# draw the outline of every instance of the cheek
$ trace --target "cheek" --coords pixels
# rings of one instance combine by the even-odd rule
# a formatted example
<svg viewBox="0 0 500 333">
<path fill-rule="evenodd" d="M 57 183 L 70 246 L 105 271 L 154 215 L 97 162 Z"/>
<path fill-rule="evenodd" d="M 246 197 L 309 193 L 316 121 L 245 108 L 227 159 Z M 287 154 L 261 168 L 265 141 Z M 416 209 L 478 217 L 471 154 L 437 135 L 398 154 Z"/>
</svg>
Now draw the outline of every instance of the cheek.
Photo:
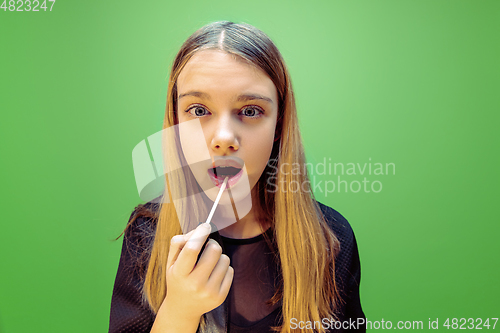
<svg viewBox="0 0 500 333">
<path fill-rule="evenodd" d="M 249 167 L 251 167 L 253 172 L 258 173 L 259 178 L 265 168 L 270 157 L 274 141 L 274 127 L 270 127 L 267 131 L 260 131 L 254 132 L 251 139 L 252 144 L 250 146 L 248 160 Z"/>
<path fill-rule="evenodd" d="M 210 154 L 206 144 L 204 133 L 201 125 L 199 120 L 195 119 L 190 121 L 182 122 L 177 125 L 179 130 L 179 137 L 183 153 L 188 165 L 195 165 L 196 163 L 208 160 L 211 160 Z"/>
</svg>

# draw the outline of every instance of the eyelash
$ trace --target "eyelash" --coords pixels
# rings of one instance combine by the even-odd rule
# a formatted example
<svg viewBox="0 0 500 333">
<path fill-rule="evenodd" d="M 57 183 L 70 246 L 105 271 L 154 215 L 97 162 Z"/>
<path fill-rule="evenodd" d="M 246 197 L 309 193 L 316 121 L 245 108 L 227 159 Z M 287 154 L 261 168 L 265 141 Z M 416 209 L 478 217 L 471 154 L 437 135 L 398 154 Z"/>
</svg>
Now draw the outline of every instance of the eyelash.
<svg viewBox="0 0 500 333">
<path fill-rule="evenodd" d="M 264 111 L 260 108 L 256 106 L 245 106 L 242 110 L 250 109 L 254 109 L 255 111 L 259 112 L 259 114 L 255 116 L 247 116 L 247 118 L 252 119 L 256 119 L 261 117 L 264 113 Z M 206 111 L 208 112 L 208 111 L 204 106 L 200 105 L 193 105 L 192 107 L 188 108 L 185 112 L 190 114 L 190 115 L 194 117 L 199 118 L 206 116 L 206 115 L 201 116 L 197 116 L 191 113 L 191 110 L 193 110 L 197 108 L 202 108 Z"/>
</svg>

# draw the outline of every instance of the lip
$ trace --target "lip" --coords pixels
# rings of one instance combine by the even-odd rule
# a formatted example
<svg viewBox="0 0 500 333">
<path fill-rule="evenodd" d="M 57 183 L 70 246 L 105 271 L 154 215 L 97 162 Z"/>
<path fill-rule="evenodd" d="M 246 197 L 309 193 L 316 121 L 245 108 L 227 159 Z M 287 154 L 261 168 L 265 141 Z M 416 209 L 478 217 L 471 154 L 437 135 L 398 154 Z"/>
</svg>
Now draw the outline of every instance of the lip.
<svg viewBox="0 0 500 333">
<path fill-rule="evenodd" d="M 242 169 L 244 164 L 242 159 L 240 158 L 235 157 L 231 157 L 215 156 L 214 159 L 213 166 L 211 167 L 215 168 L 221 166 L 229 166 L 237 168 Z"/>
<path fill-rule="evenodd" d="M 216 186 L 220 188 L 222 185 L 224 181 L 225 177 L 219 176 L 215 176 L 215 175 L 212 168 L 209 168 L 207 172 L 211 180 L 214 184 Z M 241 169 L 236 175 L 229 177 L 228 182 L 225 188 L 229 188 L 235 185 L 239 180 L 243 174 L 243 168 L 241 168 Z"/>
</svg>

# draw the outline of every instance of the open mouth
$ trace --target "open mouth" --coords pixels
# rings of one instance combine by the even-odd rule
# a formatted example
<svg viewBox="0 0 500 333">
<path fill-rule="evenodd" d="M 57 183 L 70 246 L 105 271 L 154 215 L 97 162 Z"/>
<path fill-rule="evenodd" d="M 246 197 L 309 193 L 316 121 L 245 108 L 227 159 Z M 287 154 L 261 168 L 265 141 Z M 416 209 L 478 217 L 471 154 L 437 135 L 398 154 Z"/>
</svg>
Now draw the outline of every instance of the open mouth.
<svg viewBox="0 0 500 333">
<path fill-rule="evenodd" d="M 229 177 L 227 186 L 228 188 L 234 185 L 241 177 L 243 173 L 243 169 L 241 168 L 230 166 L 219 166 L 217 167 L 208 169 L 208 173 L 213 183 L 218 187 L 220 187 L 224 181 L 225 177 Z"/>
</svg>

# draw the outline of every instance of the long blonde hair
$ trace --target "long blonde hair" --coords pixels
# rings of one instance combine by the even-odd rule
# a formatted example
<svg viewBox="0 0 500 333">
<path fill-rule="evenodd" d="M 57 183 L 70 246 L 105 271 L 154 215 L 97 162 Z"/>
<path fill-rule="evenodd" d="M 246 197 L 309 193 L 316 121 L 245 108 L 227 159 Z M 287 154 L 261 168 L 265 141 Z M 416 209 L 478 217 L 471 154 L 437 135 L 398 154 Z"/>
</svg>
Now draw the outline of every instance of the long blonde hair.
<svg viewBox="0 0 500 333">
<path fill-rule="evenodd" d="M 199 29 L 184 42 L 173 63 L 168 88 L 167 104 L 163 127 L 165 129 L 177 124 L 177 79 L 181 71 L 192 56 L 200 50 L 217 49 L 240 57 L 257 66 L 267 74 L 276 86 L 278 94 L 278 119 L 276 127 L 276 138 L 268 165 L 254 188 L 259 197 L 259 211 L 264 212 L 273 229 L 278 255 L 281 281 L 270 303 L 282 302 L 283 325 L 274 329 L 281 332 L 292 332 L 289 323 L 292 318 L 302 321 L 319 321 L 323 318 L 337 318 L 336 311 L 340 301 L 335 280 L 335 257 L 339 249 L 339 242 L 327 224 L 312 193 L 306 169 L 302 173 L 292 172 L 293 165 L 305 166 L 305 156 L 299 129 L 294 96 L 290 76 L 280 52 L 268 36 L 258 29 L 245 23 L 236 24 L 228 21 L 210 23 Z M 143 288 L 143 299 L 156 314 L 166 295 L 166 266 L 170 240 L 174 235 L 182 234 L 180 219 L 187 215 L 173 205 L 171 197 L 184 197 L 183 192 L 193 178 L 180 175 L 176 177 L 166 177 L 165 197 L 156 213 L 149 215 L 155 219 L 156 227 L 155 238 L 150 250 Z M 276 191 L 278 184 L 300 184 L 300 191 Z M 201 206 L 193 216 L 201 222 L 206 217 L 207 213 Z M 197 209 L 187 202 L 183 209 Z M 140 215 L 136 214 L 127 227 Z M 319 332 L 324 332 L 320 324 Z M 267 177 L 273 173 L 276 177 Z M 272 170 L 282 171 L 277 173 Z"/>
</svg>

